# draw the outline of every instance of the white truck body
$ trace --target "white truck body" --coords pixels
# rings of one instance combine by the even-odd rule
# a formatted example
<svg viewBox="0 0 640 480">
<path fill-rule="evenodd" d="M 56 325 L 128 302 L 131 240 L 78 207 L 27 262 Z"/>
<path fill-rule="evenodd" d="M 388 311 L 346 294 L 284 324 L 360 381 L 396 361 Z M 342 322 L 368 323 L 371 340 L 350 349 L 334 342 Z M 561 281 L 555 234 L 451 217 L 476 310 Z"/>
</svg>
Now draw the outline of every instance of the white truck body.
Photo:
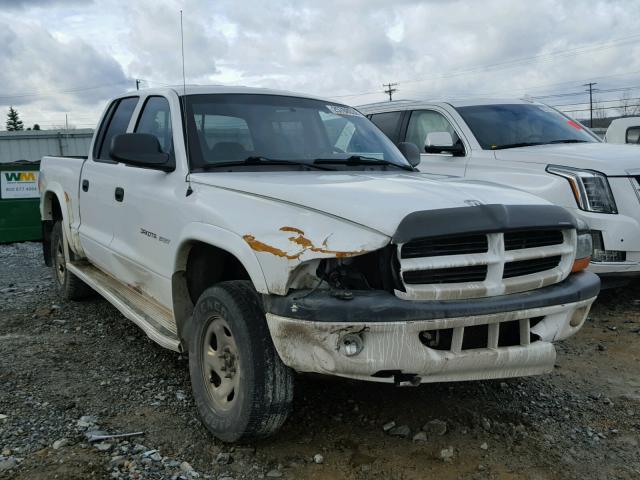
<svg viewBox="0 0 640 480">
<path fill-rule="evenodd" d="M 613 120 L 607 129 L 604 140 L 608 143 L 617 144 L 621 144 L 640 145 L 640 117 L 636 116 L 634 117 L 627 117 L 615 119 Z"/>
<path fill-rule="evenodd" d="M 88 158 L 43 157 L 39 181 L 46 243 L 55 222 L 61 222 L 64 235 L 64 258 L 56 260 L 55 244 L 45 255 L 61 273 L 60 265 L 102 294 L 160 345 L 178 351 L 187 350 L 199 305 L 200 279 L 191 271 L 206 262 L 202 273 L 210 282 L 248 280 L 261 297 L 271 339 L 283 364 L 298 372 L 315 372 L 380 382 L 413 383 L 519 376 L 547 372 L 554 366 L 555 352 L 552 342 L 570 336 L 580 329 L 600 287 L 597 277 L 575 266 L 587 257 L 576 222 L 570 214 L 530 194 L 476 181 L 434 180 L 408 167 L 347 166 L 331 171 L 280 165 L 265 169 L 256 166 L 199 171 L 188 165 L 180 101 L 234 95 L 300 100 L 296 94 L 243 88 L 205 87 L 187 89 L 187 99 L 172 89 L 134 92 L 113 101 L 96 133 Z M 169 107 L 175 165 L 168 171 L 101 159 L 100 135 L 108 135 L 126 99 L 136 99 L 120 136 L 131 138 L 143 119 L 143 109 L 152 98 L 166 99 Z M 344 288 L 352 279 L 334 276 L 370 258 L 373 273 L 360 273 L 356 282 L 375 283 L 386 269 L 399 278 L 388 288 Z M 431 239 L 463 239 L 462 251 L 425 257 L 419 253 Z M 345 126 L 337 140 L 354 132 L 348 121 L 356 113 L 327 101 Z M 449 270 L 464 279 L 468 269 L 483 271 L 471 281 L 447 281 Z M 435 276 L 432 283 L 401 280 L 410 274 Z M 478 251 L 466 253 L 466 238 L 483 243 Z M 207 124 L 202 114 L 202 135 L 215 131 L 216 123 Z M 194 264 L 195 252 L 204 249 L 209 253 Z M 390 147 L 392 155 L 399 155 L 395 147 L 371 127 Z M 383 251 L 397 263 L 382 263 Z M 535 270 L 519 270 L 532 262 Z M 415 253 L 404 258 L 409 246 Z M 190 159 L 196 144 L 190 142 Z M 318 274 L 324 267 L 328 277 Z"/>
<path fill-rule="evenodd" d="M 426 137 L 420 140 L 421 160 L 419 169 L 423 172 L 454 178 L 491 182 L 530 193 L 570 210 L 575 216 L 587 222 L 594 235 L 594 252 L 589 270 L 603 276 L 624 277 L 640 275 L 640 151 L 632 146 L 602 143 L 586 128 L 548 106 L 526 100 L 504 99 L 483 99 L 477 100 L 420 101 L 406 100 L 359 106 L 359 110 L 388 132 L 391 127 L 376 121 L 379 115 L 402 111 L 403 117 L 398 121 L 395 141 L 407 141 L 412 115 L 434 112 L 441 121 L 433 122 L 422 130 L 425 135 L 436 130 L 445 130 L 458 138 L 463 147 L 463 153 L 455 156 L 449 153 L 424 153 Z M 467 108 L 505 108 L 511 106 L 525 106 L 538 109 L 551 116 L 559 116 L 591 143 L 545 143 L 507 148 L 493 148 L 481 145 L 476 134 L 460 112 Z M 578 203 L 584 200 L 577 198 L 567 178 L 549 171 L 550 167 L 565 167 L 569 175 L 573 170 L 577 174 L 596 175 L 601 178 L 613 199 L 614 209 L 606 212 L 591 211 Z M 507 130 L 521 128 L 506 121 L 498 126 L 498 122 L 486 127 L 486 137 L 492 136 L 488 128 Z M 526 127 L 535 130 L 537 126 L 533 119 Z M 532 144 L 541 139 L 531 135 Z"/>
</svg>

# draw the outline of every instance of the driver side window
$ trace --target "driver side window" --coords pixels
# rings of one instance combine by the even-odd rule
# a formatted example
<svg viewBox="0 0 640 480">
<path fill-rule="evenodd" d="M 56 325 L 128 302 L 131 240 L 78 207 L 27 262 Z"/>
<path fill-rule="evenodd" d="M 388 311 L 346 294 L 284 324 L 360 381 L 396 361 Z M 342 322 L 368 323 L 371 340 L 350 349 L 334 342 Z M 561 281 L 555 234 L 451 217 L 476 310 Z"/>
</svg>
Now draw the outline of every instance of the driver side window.
<svg viewBox="0 0 640 480">
<path fill-rule="evenodd" d="M 430 110 L 412 111 L 408 127 L 405 141 L 413 143 L 417 146 L 420 151 L 424 153 L 425 142 L 428 134 L 435 132 L 448 132 L 451 134 L 454 144 L 461 142 L 454 129 L 446 118 L 438 112 Z"/>
</svg>

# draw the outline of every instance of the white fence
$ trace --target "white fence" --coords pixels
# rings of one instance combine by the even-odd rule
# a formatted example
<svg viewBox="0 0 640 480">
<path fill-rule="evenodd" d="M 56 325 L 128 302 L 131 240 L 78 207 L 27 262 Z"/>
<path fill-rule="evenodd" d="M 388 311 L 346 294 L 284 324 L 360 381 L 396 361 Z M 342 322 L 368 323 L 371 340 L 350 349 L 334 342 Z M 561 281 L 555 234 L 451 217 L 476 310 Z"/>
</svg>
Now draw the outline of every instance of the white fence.
<svg viewBox="0 0 640 480">
<path fill-rule="evenodd" d="M 21 160 L 38 161 L 45 155 L 78 156 L 87 156 L 93 134 L 93 129 L 78 129 L 76 130 L 51 130 L 8 132 L 4 131 L 0 132 L 0 163 L 7 163 Z"/>
</svg>

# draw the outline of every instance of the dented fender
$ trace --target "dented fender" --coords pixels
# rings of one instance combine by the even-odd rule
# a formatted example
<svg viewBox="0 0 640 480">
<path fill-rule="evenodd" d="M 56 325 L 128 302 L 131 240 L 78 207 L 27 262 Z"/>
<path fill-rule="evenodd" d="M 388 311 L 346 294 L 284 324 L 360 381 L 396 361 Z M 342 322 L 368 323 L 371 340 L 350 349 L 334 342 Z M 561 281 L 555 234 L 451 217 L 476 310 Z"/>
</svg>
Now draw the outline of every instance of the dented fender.
<svg viewBox="0 0 640 480">
<path fill-rule="evenodd" d="M 242 238 L 255 254 L 267 279 L 269 292 L 278 295 L 285 295 L 290 287 L 294 274 L 299 268 L 312 261 L 330 258 L 347 258 L 360 255 L 383 248 L 391 241 L 389 237 L 357 226 L 351 223 L 320 215 L 314 215 L 302 224 L 263 228 L 242 234 Z M 306 285 L 297 285 L 298 288 Z"/>
</svg>

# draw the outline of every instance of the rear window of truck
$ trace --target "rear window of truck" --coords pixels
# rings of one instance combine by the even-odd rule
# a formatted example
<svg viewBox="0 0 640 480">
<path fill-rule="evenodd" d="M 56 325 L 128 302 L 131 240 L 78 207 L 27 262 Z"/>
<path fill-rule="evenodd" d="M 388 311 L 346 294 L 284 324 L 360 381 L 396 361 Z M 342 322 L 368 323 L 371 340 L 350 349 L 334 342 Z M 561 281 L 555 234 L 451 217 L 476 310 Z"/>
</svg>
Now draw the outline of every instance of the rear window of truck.
<svg viewBox="0 0 640 480">
<path fill-rule="evenodd" d="M 101 126 L 97 139 L 98 154 L 95 156 L 96 160 L 113 161 L 110 155 L 110 148 L 112 139 L 117 135 L 126 133 L 127 128 L 138 101 L 138 97 L 128 97 L 122 99 L 116 100 L 109 109 Z"/>
</svg>

